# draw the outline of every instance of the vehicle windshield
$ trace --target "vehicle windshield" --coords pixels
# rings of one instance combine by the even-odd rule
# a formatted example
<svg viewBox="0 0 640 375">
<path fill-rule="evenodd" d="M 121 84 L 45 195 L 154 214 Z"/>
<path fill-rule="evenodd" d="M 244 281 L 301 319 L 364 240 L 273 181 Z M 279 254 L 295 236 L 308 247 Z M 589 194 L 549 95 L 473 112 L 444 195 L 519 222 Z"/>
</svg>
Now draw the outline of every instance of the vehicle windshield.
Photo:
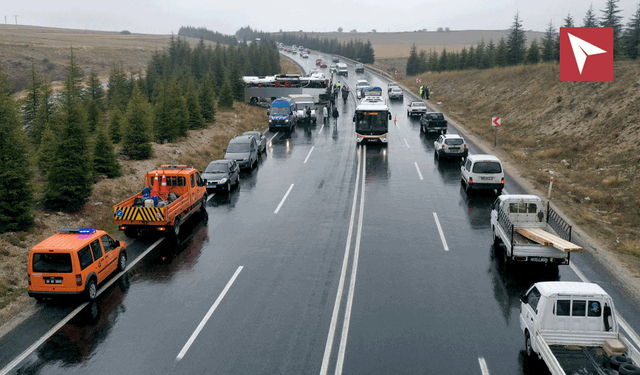
<svg viewBox="0 0 640 375">
<path fill-rule="evenodd" d="M 270 112 L 271 115 L 288 115 L 290 112 L 290 107 L 286 106 L 288 107 L 271 107 Z"/>
<path fill-rule="evenodd" d="M 452 139 L 447 139 L 445 140 L 445 144 L 450 145 L 461 145 L 464 143 L 463 139 L 458 138 L 454 138 Z"/>
<path fill-rule="evenodd" d="M 392 89 L 392 92 L 395 93 L 401 93 L 402 91 L 401 89 L 397 89 L 396 88 Z"/>
<path fill-rule="evenodd" d="M 300 110 L 304 110 L 306 106 L 310 108 L 313 109 L 313 103 L 304 103 L 300 102 L 302 103 L 296 103 L 296 109 Z"/>
<path fill-rule="evenodd" d="M 502 171 L 501 165 L 497 162 L 485 161 L 483 162 L 477 162 L 474 164 L 473 171 L 475 173 L 501 173 Z"/>
<path fill-rule="evenodd" d="M 72 273 L 72 268 L 71 255 L 68 253 L 35 253 L 33 256 L 33 272 L 50 273 Z"/>
<path fill-rule="evenodd" d="M 205 170 L 205 173 L 226 173 L 228 170 L 228 164 L 226 163 L 210 163 Z"/>
<path fill-rule="evenodd" d="M 433 120 L 444 120 L 444 118 L 443 114 L 439 113 L 427 113 L 426 116 L 428 119 Z"/>
<path fill-rule="evenodd" d="M 249 143 L 245 143 L 235 142 L 234 143 L 230 143 L 227 149 L 227 153 L 248 153 L 250 148 L 250 147 Z"/>
<path fill-rule="evenodd" d="M 388 128 L 388 112 L 384 111 L 366 111 L 362 112 L 356 112 L 356 131 L 378 131 L 382 130 L 386 131 Z"/>
</svg>

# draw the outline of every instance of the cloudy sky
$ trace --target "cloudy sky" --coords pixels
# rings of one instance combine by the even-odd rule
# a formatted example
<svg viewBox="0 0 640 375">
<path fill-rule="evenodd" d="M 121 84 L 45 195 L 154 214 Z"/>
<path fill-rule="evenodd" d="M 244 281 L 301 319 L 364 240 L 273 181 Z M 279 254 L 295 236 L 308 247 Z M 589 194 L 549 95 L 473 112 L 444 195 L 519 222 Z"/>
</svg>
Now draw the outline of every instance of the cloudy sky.
<svg viewBox="0 0 640 375">
<path fill-rule="evenodd" d="M 265 31 L 291 30 L 318 31 L 335 31 L 339 26 L 347 30 L 369 31 L 374 28 L 380 31 L 411 31 L 425 28 L 431 31 L 443 26 L 454 30 L 483 29 L 487 30 L 506 29 L 511 26 L 515 13 L 519 12 L 524 28 L 543 32 L 551 20 L 557 26 L 563 23 L 563 19 L 570 13 L 579 25 L 591 3 L 597 16 L 601 16 L 607 0 L 455 0 L 451 1 L 435 0 L 320 0 L 308 1 L 278 0 L 274 1 L 240 0 L 139 0 L 135 1 L 113 0 L 106 1 L 78 0 L 6 0 L 0 7 L 0 22 L 5 22 L 2 17 L 6 16 L 7 23 L 15 24 L 15 14 L 19 24 L 93 30 L 114 31 L 128 30 L 135 33 L 164 34 L 176 33 L 181 26 L 204 27 L 227 34 L 233 34 L 240 27 L 249 25 L 253 28 Z M 640 0 L 618 0 L 624 25 L 637 10 Z"/>
</svg>

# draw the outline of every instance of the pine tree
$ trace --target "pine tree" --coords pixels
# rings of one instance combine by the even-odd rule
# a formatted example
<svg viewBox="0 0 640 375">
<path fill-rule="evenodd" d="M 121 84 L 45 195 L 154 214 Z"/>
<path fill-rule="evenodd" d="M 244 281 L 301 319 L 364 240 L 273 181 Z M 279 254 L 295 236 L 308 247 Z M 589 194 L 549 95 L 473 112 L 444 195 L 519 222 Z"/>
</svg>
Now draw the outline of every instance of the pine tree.
<svg viewBox="0 0 640 375">
<path fill-rule="evenodd" d="M 244 84 L 242 80 L 240 66 L 237 64 L 235 64 L 230 73 L 229 80 L 232 89 L 233 95 L 235 100 L 240 101 L 244 101 Z"/>
<path fill-rule="evenodd" d="M 449 69 L 450 68 L 449 64 L 450 64 L 448 57 L 447 50 L 446 52 L 446 47 L 444 47 L 440 55 L 438 71 L 445 71 Z"/>
<path fill-rule="evenodd" d="M 505 37 L 501 37 L 496 48 L 495 59 L 495 64 L 500 67 L 505 67 L 508 63 L 508 55 L 507 44 L 504 38 Z"/>
<path fill-rule="evenodd" d="M 640 4 L 639 4 L 635 13 L 629 23 L 628 23 L 624 38 L 626 55 L 632 59 L 637 59 L 639 54 L 640 40 Z"/>
<path fill-rule="evenodd" d="M 603 14 L 600 22 L 600 26 L 605 27 L 612 27 L 614 36 L 614 57 L 618 57 L 623 54 L 621 40 L 622 25 L 621 22 L 622 17 L 617 14 L 621 12 L 618 5 L 619 0 L 607 0 L 606 7 L 602 10 Z"/>
<path fill-rule="evenodd" d="M 46 176 L 47 173 L 51 168 L 53 160 L 57 147 L 57 139 L 56 134 L 53 130 L 51 124 L 46 124 L 41 139 L 40 146 L 38 149 L 37 160 L 37 164 L 39 172 L 42 176 Z"/>
<path fill-rule="evenodd" d="M 97 132 L 93 152 L 93 160 L 94 172 L 96 176 L 105 175 L 109 178 L 113 178 L 121 176 L 121 167 L 115 154 L 113 146 L 104 127 L 99 127 Z"/>
<path fill-rule="evenodd" d="M 583 23 L 582 27 L 597 27 L 598 23 L 593 6 L 593 4 L 591 4 L 589 9 L 588 9 L 584 19 L 583 18 Z"/>
<path fill-rule="evenodd" d="M 534 39 L 529 47 L 526 58 L 526 62 L 529 64 L 538 64 L 540 60 L 540 52 L 537 41 L 538 40 Z"/>
<path fill-rule="evenodd" d="M 108 128 L 109 130 L 109 135 L 112 143 L 116 144 L 120 142 L 122 138 L 122 126 L 124 122 L 124 117 L 120 109 L 116 106 L 111 110 L 110 115 L 110 119 Z"/>
<path fill-rule="evenodd" d="M 201 108 L 198 100 L 198 96 L 195 89 L 192 85 L 187 93 L 186 102 L 188 110 L 188 117 L 189 129 L 195 129 L 204 128 L 206 125 L 203 118 Z"/>
<path fill-rule="evenodd" d="M 565 19 L 564 18 L 564 23 L 563 27 L 575 27 L 575 23 L 573 19 L 573 18 L 570 13 L 569 13 Z"/>
<path fill-rule="evenodd" d="M 21 113 L 23 124 L 28 131 L 29 134 L 34 140 L 37 133 L 35 128 L 37 127 L 36 122 L 37 114 L 40 103 L 42 87 L 42 80 L 39 73 L 35 67 L 35 64 L 32 63 L 29 75 L 29 85 L 27 89 L 27 96 L 20 101 L 21 107 Z"/>
<path fill-rule="evenodd" d="M 188 112 L 185 99 L 180 89 L 175 81 L 169 81 L 165 80 L 158 85 L 158 94 L 154 108 L 153 125 L 155 139 L 161 142 L 165 140 L 171 142 L 175 142 L 178 137 L 185 136 L 188 128 Z"/>
<path fill-rule="evenodd" d="M 10 87 L 4 74 L 0 70 L 0 151 L 0 193 L 0 233 L 25 230 L 32 226 L 34 221 L 32 208 L 33 198 L 33 189 L 31 183 L 32 176 L 27 156 L 27 137 L 18 118 L 16 104 L 10 93 Z"/>
<path fill-rule="evenodd" d="M 86 110 L 87 112 L 87 121 L 88 131 L 91 133 L 95 132 L 97 126 L 103 122 L 102 113 L 99 107 L 99 104 L 93 99 L 91 98 L 87 100 Z"/>
<path fill-rule="evenodd" d="M 67 69 L 67 75 L 64 85 L 61 119 L 62 128 L 59 135 L 55 152 L 50 169 L 47 173 L 47 184 L 45 188 L 44 201 L 45 205 L 48 209 L 59 210 L 69 212 L 76 211 L 82 208 L 87 199 L 92 193 L 92 169 L 86 131 L 86 120 L 84 110 L 80 104 L 81 82 L 77 65 L 71 53 L 69 65 Z"/>
<path fill-rule="evenodd" d="M 549 25 L 546 31 L 545 30 L 545 35 L 542 41 L 542 46 L 541 57 L 542 61 L 546 62 L 555 61 L 557 52 L 556 49 L 556 42 L 558 35 L 552 21 L 550 21 Z"/>
<path fill-rule="evenodd" d="M 43 133 L 47 126 L 52 125 L 55 120 L 55 116 L 57 111 L 57 107 L 53 97 L 54 93 L 50 83 L 44 82 L 41 87 L 41 97 L 33 131 L 33 137 L 36 145 L 40 145 Z"/>
<path fill-rule="evenodd" d="M 371 43 L 368 39 L 367 41 L 363 48 L 362 55 L 361 53 L 362 59 L 362 63 L 367 64 L 373 64 L 375 61 L 375 53 Z"/>
<path fill-rule="evenodd" d="M 108 85 L 107 97 L 108 107 L 110 109 L 114 108 L 114 106 L 118 106 L 121 111 L 126 111 L 127 105 L 128 103 L 127 86 L 128 85 L 126 75 L 122 66 L 114 65 L 111 70 Z"/>
<path fill-rule="evenodd" d="M 213 86 L 214 86 L 213 79 L 213 74 L 208 73 L 199 87 L 199 103 L 201 107 L 203 120 L 207 123 L 211 123 L 215 122 L 215 113 L 216 113 L 214 97 Z"/>
<path fill-rule="evenodd" d="M 127 109 L 125 128 L 123 139 L 122 153 L 134 160 L 141 160 L 149 158 L 152 154 L 153 150 L 150 143 L 151 125 L 150 108 L 138 85 L 135 85 Z"/>
<path fill-rule="evenodd" d="M 105 104 L 104 99 L 105 94 L 97 74 L 93 69 L 86 81 L 87 86 L 85 90 L 84 97 L 85 101 L 92 100 L 97 104 L 97 106 L 101 112 L 104 112 L 106 108 Z"/>
<path fill-rule="evenodd" d="M 519 14 L 517 12 L 514 18 L 514 22 L 510 30 L 507 41 L 507 63 L 510 65 L 515 65 L 519 64 L 524 61 L 526 50 L 526 39 L 525 32 L 523 28 L 522 24 L 519 18 Z"/>
<path fill-rule="evenodd" d="M 407 58 L 406 73 L 409 76 L 415 75 L 420 73 L 419 68 L 420 64 L 418 56 L 417 49 L 415 44 L 412 44 L 410 51 L 410 55 L 408 59 Z"/>
<path fill-rule="evenodd" d="M 220 108 L 229 109 L 233 109 L 234 98 L 232 88 L 231 90 L 231 86 L 228 81 L 223 85 L 220 98 L 218 102 Z"/>
</svg>

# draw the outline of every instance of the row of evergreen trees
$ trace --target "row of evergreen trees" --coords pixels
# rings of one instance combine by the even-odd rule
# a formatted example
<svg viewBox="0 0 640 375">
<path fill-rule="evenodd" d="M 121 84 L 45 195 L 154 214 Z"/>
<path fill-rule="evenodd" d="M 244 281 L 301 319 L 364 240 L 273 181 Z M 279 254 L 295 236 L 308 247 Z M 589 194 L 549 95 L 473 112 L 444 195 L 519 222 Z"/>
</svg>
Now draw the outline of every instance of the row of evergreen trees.
<svg viewBox="0 0 640 375">
<path fill-rule="evenodd" d="M 181 26 L 178 32 L 178 36 L 189 37 L 198 39 L 202 39 L 218 43 L 232 45 L 237 43 L 236 37 L 209 30 L 203 27 L 196 28 L 191 26 Z"/>
<path fill-rule="evenodd" d="M 491 39 L 487 44 L 483 41 L 468 49 L 464 47 L 460 52 L 448 52 L 445 48 L 440 52 L 419 50 L 413 44 L 407 63 L 407 75 L 414 75 L 427 71 L 440 71 L 470 69 L 484 69 L 522 64 L 535 64 L 541 62 L 559 61 L 559 33 L 551 21 L 540 43 L 534 39 L 528 46 L 523 26 L 518 14 L 516 14 L 512 26 L 506 39 L 502 37 L 496 44 Z M 581 25 L 577 25 L 570 13 L 563 21 L 562 27 L 613 27 L 614 33 L 614 55 L 616 59 L 624 58 L 637 59 L 640 51 L 640 5 L 625 28 L 622 24 L 622 18 L 618 15 L 621 11 L 618 5 L 619 0 L 608 0 L 600 18 L 597 17 L 592 5 L 588 10 Z"/>
<path fill-rule="evenodd" d="M 364 42 L 359 39 L 351 40 L 341 43 L 335 38 L 332 39 L 311 37 L 305 34 L 301 35 L 293 34 L 284 32 L 277 36 L 278 41 L 286 45 L 301 45 L 307 48 L 319 51 L 326 53 L 339 55 L 368 64 L 373 64 L 375 61 L 375 55 L 374 50 L 370 41 Z"/>
<path fill-rule="evenodd" d="M 215 121 L 216 107 L 232 108 L 234 100 L 242 99 L 244 86 L 241 79 L 242 75 L 268 75 L 280 72 L 279 55 L 275 43 L 266 42 L 254 45 L 207 46 L 202 39 L 193 49 L 184 39 L 172 37 L 168 47 L 151 58 L 144 76 L 127 76 L 121 65 L 113 66 L 106 89 L 94 71 L 86 77 L 71 52 L 63 89 L 55 94 L 51 85 L 33 65 L 26 97 L 17 102 L 12 98 L 6 75 L 0 74 L 0 161 L 0 192 L 0 232 L 25 230 L 33 224 L 34 189 L 32 164 L 45 180 L 41 204 L 47 209 L 71 212 L 82 208 L 92 193 L 94 183 L 99 176 L 116 177 L 122 173 L 116 150 L 123 156 L 134 160 L 146 159 L 152 155 L 151 141 L 172 142 L 187 135 L 187 130 L 201 128 Z"/>
</svg>

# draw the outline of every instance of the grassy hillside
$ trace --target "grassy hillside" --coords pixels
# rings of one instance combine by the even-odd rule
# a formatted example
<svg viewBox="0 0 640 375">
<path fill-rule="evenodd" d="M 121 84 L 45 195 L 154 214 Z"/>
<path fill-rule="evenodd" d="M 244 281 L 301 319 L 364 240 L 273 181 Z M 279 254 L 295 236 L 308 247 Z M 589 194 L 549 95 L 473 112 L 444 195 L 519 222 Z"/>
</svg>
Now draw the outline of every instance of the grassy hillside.
<svg viewBox="0 0 640 375">
<path fill-rule="evenodd" d="M 545 64 L 486 70 L 422 74 L 422 82 L 431 87 L 433 92 L 430 102 L 466 127 L 470 133 L 486 141 L 496 154 L 503 156 L 513 163 L 533 186 L 546 193 L 550 176 L 554 177 L 552 200 L 556 203 L 590 234 L 599 238 L 606 248 L 622 256 L 632 256 L 626 260 L 637 265 L 640 259 L 640 200 L 637 183 L 640 179 L 640 66 L 633 62 L 616 62 L 614 82 L 560 82 L 558 64 Z M 492 116 L 502 116 L 498 148 L 493 148 L 494 130 L 490 125 Z M 417 92 L 415 77 L 406 77 L 400 81 Z"/>
</svg>

